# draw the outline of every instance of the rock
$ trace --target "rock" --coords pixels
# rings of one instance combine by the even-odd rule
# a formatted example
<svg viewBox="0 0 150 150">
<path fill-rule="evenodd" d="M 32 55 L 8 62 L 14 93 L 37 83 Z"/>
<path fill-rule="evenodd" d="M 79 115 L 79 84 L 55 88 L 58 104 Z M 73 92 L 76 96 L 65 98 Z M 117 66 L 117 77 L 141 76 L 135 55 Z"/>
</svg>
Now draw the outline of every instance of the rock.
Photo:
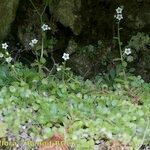
<svg viewBox="0 0 150 150">
<path fill-rule="evenodd" d="M 78 35 L 80 33 L 82 26 L 80 23 L 81 21 L 79 23 L 80 17 L 79 13 L 81 5 L 81 0 L 49 0 L 49 6 L 50 12 L 54 17 L 54 18 L 66 27 L 70 27 L 75 35 Z"/>
<path fill-rule="evenodd" d="M 0 24 L 0 40 L 2 40 L 6 37 L 9 32 L 11 24 L 14 20 L 16 15 L 16 11 L 19 3 L 19 0 L 0 0 L 0 14 L 1 18 L 0 19 L 1 19 Z"/>
<path fill-rule="evenodd" d="M 148 28 L 150 25 L 150 8 L 149 10 L 150 5 L 150 1 L 148 0 L 133 0 L 129 2 L 129 1 L 120 0 L 119 3 L 119 5 L 124 7 L 123 15 L 124 17 L 124 26 L 133 30 L 142 30 Z"/>
</svg>

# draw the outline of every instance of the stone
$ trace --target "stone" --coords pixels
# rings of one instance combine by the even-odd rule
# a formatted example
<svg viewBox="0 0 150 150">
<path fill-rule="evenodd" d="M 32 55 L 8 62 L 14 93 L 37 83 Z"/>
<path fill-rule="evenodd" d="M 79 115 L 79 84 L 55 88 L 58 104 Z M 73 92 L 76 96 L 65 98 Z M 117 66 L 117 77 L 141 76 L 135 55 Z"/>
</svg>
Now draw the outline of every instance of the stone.
<svg viewBox="0 0 150 150">
<path fill-rule="evenodd" d="M 0 40 L 2 40 L 6 37 L 10 30 L 11 24 L 14 20 L 16 15 L 17 8 L 19 3 L 19 0 L 0 0 L 0 14 L 1 18 L 0 19 L 1 19 L 0 24 Z"/>
<path fill-rule="evenodd" d="M 49 6 L 50 12 L 54 17 L 58 21 L 63 25 L 66 27 L 70 27 L 75 35 L 78 35 L 80 33 L 82 26 L 79 21 L 80 19 L 79 11 L 80 11 L 81 4 L 81 0 L 49 0 Z"/>
</svg>

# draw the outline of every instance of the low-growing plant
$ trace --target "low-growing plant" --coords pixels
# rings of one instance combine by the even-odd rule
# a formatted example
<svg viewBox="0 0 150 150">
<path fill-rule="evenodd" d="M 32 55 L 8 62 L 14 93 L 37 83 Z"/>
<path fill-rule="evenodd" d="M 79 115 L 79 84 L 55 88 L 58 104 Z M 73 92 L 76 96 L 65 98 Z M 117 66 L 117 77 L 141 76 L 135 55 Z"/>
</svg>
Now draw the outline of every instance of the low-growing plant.
<svg viewBox="0 0 150 150">
<path fill-rule="evenodd" d="M 38 52 L 38 40 L 34 39 L 31 41 L 30 46 L 35 48 L 35 52 L 37 57 L 36 62 L 38 66 L 38 72 L 36 68 L 30 69 L 22 64 L 14 61 L 10 54 L 7 52 L 8 44 L 3 42 L 0 57 L 1 58 L 0 73 L 0 139 L 15 143 L 6 148 L 27 150 L 40 147 L 38 142 L 41 142 L 50 137 L 56 133 L 61 133 L 64 137 L 68 145 L 76 150 L 88 149 L 91 150 L 97 145 L 104 141 L 109 145 L 115 141 L 129 147 L 131 149 L 140 149 L 141 146 L 150 142 L 150 123 L 149 119 L 150 113 L 150 105 L 149 101 L 150 93 L 150 84 L 145 82 L 140 76 L 137 77 L 130 74 L 126 74 L 127 63 L 125 58 L 130 56 L 131 52 L 130 47 L 126 47 L 124 52 L 123 52 L 120 34 L 120 21 L 122 18 L 122 7 L 116 8 L 117 16 L 116 16 L 118 26 L 117 39 L 119 46 L 120 56 L 117 60 L 121 61 L 121 67 L 124 77 L 124 79 L 112 71 L 110 75 L 106 74 L 102 74 L 98 76 L 93 80 L 86 80 L 79 76 L 75 76 L 65 64 L 70 57 L 68 53 L 63 53 L 62 59 L 65 61 L 61 64 L 54 64 L 58 73 L 54 74 L 45 74 L 42 70 L 45 64 L 44 49 L 44 39 L 43 34 L 39 54 Z M 43 23 L 42 28 L 44 31 L 49 30 L 49 26 Z M 39 15 L 42 23 L 42 15 L 37 10 L 32 1 L 31 2 Z M 88 50 L 93 50 L 93 46 L 87 46 Z M 26 144 L 29 140 L 33 144 Z M 109 81 L 110 76 L 113 80 L 113 82 Z M 5 150 L 6 145 L 3 145 Z"/>
<path fill-rule="evenodd" d="M 150 88 L 149 84 L 144 83 L 141 78 L 132 76 L 128 77 L 130 84 L 127 89 L 119 80 L 114 85 L 115 90 L 113 91 L 107 87 L 106 83 L 97 82 L 97 84 L 89 80 L 84 81 L 83 79 L 73 75 L 71 79 L 65 79 L 65 85 L 62 79 L 59 79 L 55 76 L 50 75 L 44 78 L 38 77 L 37 73 L 24 67 L 19 70 L 22 72 L 21 78 L 25 80 L 19 81 L 12 81 L 7 85 L 3 86 L 0 91 L 0 114 L 3 128 L 0 129 L 3 131 L 0 137 L 8 139 L 11 141 L 17 141 L 17 143 L 22 143 L 27 140 L 31 140 L 36 143 L 50 137 L 54 132 L 59 132 L 65 136 L 66 140 L 71 147 L 75 147 L 75 149 L 80 150 L 86 146 L 92 149 L 97 141 L 104 139 L 109 141 L 112 140 L 118 140 L 134 148 L 138 147 L 143 143 L 148 143 L 149 135 L 150 130 L 148 126 L 149 106 L 149 92 Z M 19 147 L 24 146 L 20 144 Z M 24 73 L 28 71 L 28 74 Z M 138 100 L 136 104 L 136 99 Z"/>
</svg>

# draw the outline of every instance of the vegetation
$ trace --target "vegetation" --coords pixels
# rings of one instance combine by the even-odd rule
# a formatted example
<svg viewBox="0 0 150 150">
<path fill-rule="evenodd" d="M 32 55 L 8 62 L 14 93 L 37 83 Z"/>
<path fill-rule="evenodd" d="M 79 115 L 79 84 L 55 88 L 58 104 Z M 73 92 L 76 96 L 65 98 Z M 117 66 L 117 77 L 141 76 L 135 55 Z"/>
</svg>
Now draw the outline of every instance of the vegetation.
<svg viewBox="0 0 150 150">
<path fill-rule="evenodd" d="M 101 149 L 116 150 L 139 150 L 149 145 L 150 141 L 150 104 L 149 100 L 150 94 L 150 84 L 144 80 L 140 75 L 134 75 L 135 71 L 134 64 L 138 58 L 139 53 L 142 53 L 142 58 L 142 62 L 149 64 L 148 55 L 149 49 L 150 39 L 149 35 L 139 32 L 126 42 L 122 41 L 121 31 L 122 33 L 123 7 L 116 8 L 115 21 L 117 25 L 116 34 L 112 40 L 115 44 L 115 53 L 112 57 L 109 50 L 104 51 L 105 47 L 100 39 L 96 44 L 91 44 L 84 46 L 79 46 L 74 39 L 71 39 L 68 46 L 62 54 L 59 54 L 61 61 L 56 61 L 53 55 L 54 47 L 57 43 L 58 39 L 52 36 L 48 39 L 48 33 L 52 32 L 52 28 L 42 20 L 47 6 L 48 1 L 45 1 L 44 9 L 40 12 L 32 0 L 30 1 L 40 20 L 40 34 L 38 39 L 30 37 L 28 44 L 29 50 L 34 56 L 34 60 L 28 64 L 15 57 L 10 44 L 5 40 L 1 43 L 0 58 L 0 145 L 0 149 L 14 149 L 27 150 L 39 148 L 41 143 L 56 134 L 63 135 L 65 144 L 75 150 L 97 150 Z M 83 54 L 88 59 L 94 61 L 97 56 L 101 54 L 102 61 L 97 65 L 108 66 L 108 61 L 112 61 L 113 66 L 111 66 L 89 79 L 85 78 L 85 70 L 83 76 L 75 74 L 69 66 L 69 61 L 72 61 L 72 53 Z M 72 19 L 70 24 L 70 19 L 66 18 L 65 13 L 59 10 L 59 5 L 55 4 L 58 8 L 54 11 L 51 7 L 53 13 L 57 12 L 60 16 L 59 20 L 66 26 L 70 26 L 73 31 L 74 15 L 71 9 L 75 7 L 72 1 L 72 5 L 68 4 L 70 8 L 69 14 Z M 49 58 L 52 60 L 50 67 L 49 65 Z M 89 66 L 83 63 L 82 65 Z M 52 0 L 50 4 L 54 3 Z"/>
<path fill-rule="evenodd" d="M 150 85 L 142 80 L 140 76 L 136 77 L 128 74 L 128 82 L 125 82 L 124 79 L 116 78 L 112 87 L 108 86 L 101 76 L 97 76 L 95 80 L 84 80 L 80 77 L 74 75 L 69 71 L 65 72 L 65 76 L 62 76 L 64 72 L 60 71 L 55 75 L 51 75 L 45 76 L 41 75 L 34 70 L 23 66 L 20 64 L 15 64 L 13 68 L 10 68 L 6 65 L 1 65 L 1 71 L 0 76 L 1 80 L 0 84 L 1 88 L 0 93 L 0 104 L 1 112 L 0 110 L 1 122 L 0 124 L 1 128 L 0 137 L 12 141 L 16 141 L 23 147 L 22 142 L 30 140 L 37 142 L 39 140 L 43 140 L 50 137 L 56 132 L 61 133 L 65 138 L 69 145 L 77 149 L 83 149 L 86 145 L 88 149 L 93 149 L 94 145 L 103 140 L 109 144 L 114 141 L 119 141 L 123 144 L 131 148 L 136 149 L 140 148 L 144 144 L 149 143 L 150 128 L 149 123 L 150 107 L 149 102 L 150 92 Z"/>
</svg>

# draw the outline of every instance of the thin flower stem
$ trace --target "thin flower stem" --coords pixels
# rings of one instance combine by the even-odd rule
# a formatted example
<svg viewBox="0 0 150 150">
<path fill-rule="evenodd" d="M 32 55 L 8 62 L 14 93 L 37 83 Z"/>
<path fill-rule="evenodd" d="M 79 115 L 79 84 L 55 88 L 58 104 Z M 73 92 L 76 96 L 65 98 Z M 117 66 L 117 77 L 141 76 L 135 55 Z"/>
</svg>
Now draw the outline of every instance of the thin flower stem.
<svg viewBox="0 0 150 150">
<path fill-rule="evenodd" d="M 41 73 L 41 66 L 40 62 L 37 51 L 35 51 L 35 54 L 38 66 L 38 72 Z"/>
<path fill-rule="evenodd" d="M 48 0 L 47 0 L 44 8 L 41 14 L 42 17 L 45 11 L 47 6 Z"/>
<path fill-rule="evenodd" d="M 42 59 L 43 58 L 44 48 L 44 39 L 42 35 L 42 39 L 41 50 L 41 54 L 40 58 Z"/>
<path fill-rule="evenodd" d="M 41 61 L 39 61 L 43 58 L 44 52 L 44 38 L 42 32 L 41 33 L 41 50 L 40 59 L 37 59 L 39 68 L 39 71 L 41 71 Z M 32 0 L 30 0 L 31 3 L 34 8 L 39 16 L 41 24 L 42 27 L 43 21 L 43 15 L 45 11 L 47 6 L 48 0 L 47 0 L 43 10 L 42 13 L 40 13 L 34 4 Z"/>
<path fill-rule="evenodd" d="M 62 71 L 62 78 L 64 85 L 65 83 L 65 73 L 66 65 L 66 61 L 64 61 Z"/>
<path fill-rule="evenodd" d="M 119 50 L 120 54 L 121 62 L 123 69 L 123 71 L 124 79 L 127 80 L 125 70 L 123 64 L 124 61 L 123 58 L 122 50 L 121 45 L 120 32 L 120 23 L 119 25 L 120 22 L 117 23 L 118 27 L 116 28 L 118 28 L 117 32 L 118 40 Z"/>
<path fill-rule="evenodd" d="M 42 41 L 41 50 L 41 54 L 40 58 L 42 59 L 43 58 L 44 48 L 44 38 L 42 33 L 41 38 L 42 36 L 41 43 Z M 47 0 L 43 10 L 41 14 L 40 15 L 41 27 L 43 23 L 43 15 L 46 9 L 48 0 Z"/>
</svg>

